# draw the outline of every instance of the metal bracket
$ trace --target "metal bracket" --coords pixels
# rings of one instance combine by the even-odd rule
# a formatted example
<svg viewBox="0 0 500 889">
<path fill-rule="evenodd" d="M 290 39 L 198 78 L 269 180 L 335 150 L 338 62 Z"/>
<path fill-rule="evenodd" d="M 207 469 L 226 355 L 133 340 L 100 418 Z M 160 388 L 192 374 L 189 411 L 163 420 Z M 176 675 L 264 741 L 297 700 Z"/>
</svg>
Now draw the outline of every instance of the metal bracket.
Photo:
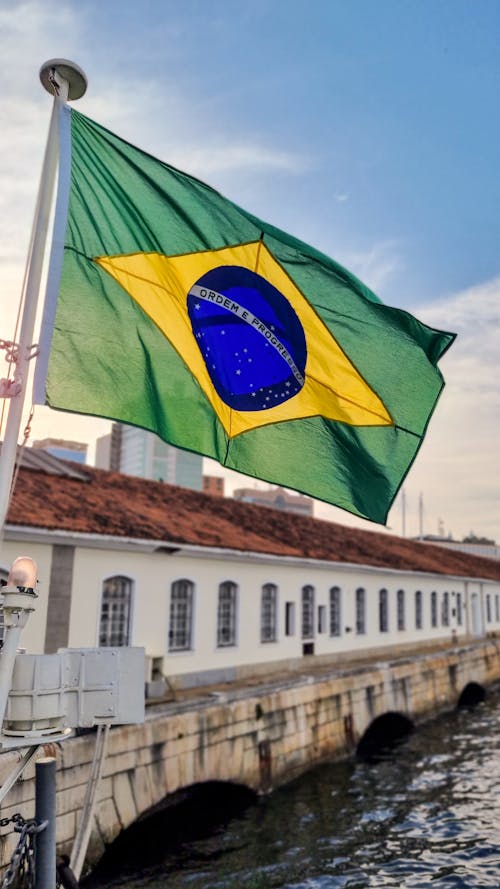
<svg viewBox="0 0 500 889">
<path fill-rule="evenodd" d="M 23 756 L 18 764 L 14 768 L 0 789 L 0 804 L 21 775 L 24 770 L 33 759 L 38 750 L 40 745 L 36 744 L 37 745 L 30 746 Z"/>
<path fill-rule="evenodd" d="M 22 388 L 22 384 L 14 380 L 10 380 L 3 378 L 0 381 L 0 398 L 10 398 L 15 397 L 20 394 Z"/>
</svg>

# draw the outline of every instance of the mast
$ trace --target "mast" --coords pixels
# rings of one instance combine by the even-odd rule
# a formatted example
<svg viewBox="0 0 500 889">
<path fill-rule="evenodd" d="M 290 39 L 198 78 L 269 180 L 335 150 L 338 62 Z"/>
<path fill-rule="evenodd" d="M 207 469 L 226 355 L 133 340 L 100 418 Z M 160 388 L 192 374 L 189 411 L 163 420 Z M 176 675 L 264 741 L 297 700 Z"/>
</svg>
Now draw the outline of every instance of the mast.
<svg viewBox="0 0 500 889">
<path fill-rule="evenodd" d="M 77 99 L 84 95 L 87 85 L 87 77 L 76 63 L 63 59 L 51 59 L 40 68 L 40 79 L 44 87 L 54 98 L 46 147 L 43 162 L 25 273 L 25 299 L 13 381 L 4 394 L 11 398 L 0 458 L 0 540 L 2 535 L 7 513 L 16 463 L 17 445 L 22 420 L 30 360 L 33 356 L 33 336 L 46 247 L 58 160 L 58 128 L 59 108 L 69 100 Z"/>
</svg>

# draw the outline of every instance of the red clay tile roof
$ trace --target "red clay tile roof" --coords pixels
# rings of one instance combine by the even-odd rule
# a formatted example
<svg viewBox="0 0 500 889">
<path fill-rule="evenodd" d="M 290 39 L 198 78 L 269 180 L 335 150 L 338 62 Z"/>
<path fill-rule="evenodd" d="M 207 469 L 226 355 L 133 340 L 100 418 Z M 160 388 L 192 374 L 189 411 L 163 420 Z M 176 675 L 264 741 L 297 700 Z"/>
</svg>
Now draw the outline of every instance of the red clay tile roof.
<svg viewBox="0 0 500 889">
<path fill-rule="evenodd" d="M 33 468 L 21 468 L 8 516 L 8 524 L 72 532 L 82 532 L 240 550 L 400 569 L 500 580 L 500 562 L 386 534 L 346 527 L 339 524 L 210 495 L 171 485 L 78 465 L 78 473 L 59 475 Z M 77 465 L 68 464 L 73 471 Z"/>
</svg>

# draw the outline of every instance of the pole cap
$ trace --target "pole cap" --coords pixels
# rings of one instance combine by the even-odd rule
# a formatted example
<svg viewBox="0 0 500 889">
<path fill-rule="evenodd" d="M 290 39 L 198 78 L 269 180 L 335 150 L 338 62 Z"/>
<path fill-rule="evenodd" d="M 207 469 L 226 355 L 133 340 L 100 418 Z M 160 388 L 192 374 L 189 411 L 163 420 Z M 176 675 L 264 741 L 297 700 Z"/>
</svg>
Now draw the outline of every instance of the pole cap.
<svg viewBox="0 0 500 889">
<path fill-rule="evenodd" d="M 58 74 L 67 81 L 69 86 L 68 93 L 68 100 L 75 100 L 81 98 L 86 92 L 88 81 L 84 71 L 75 63 L 69 60 L 56 58 L 48 61 L 41 66 L 39 74 L 41 82 L 45 89 L 52 95 L 54 94 L 51 78 L 51 72 L 55 69 Z"/>
</svg>

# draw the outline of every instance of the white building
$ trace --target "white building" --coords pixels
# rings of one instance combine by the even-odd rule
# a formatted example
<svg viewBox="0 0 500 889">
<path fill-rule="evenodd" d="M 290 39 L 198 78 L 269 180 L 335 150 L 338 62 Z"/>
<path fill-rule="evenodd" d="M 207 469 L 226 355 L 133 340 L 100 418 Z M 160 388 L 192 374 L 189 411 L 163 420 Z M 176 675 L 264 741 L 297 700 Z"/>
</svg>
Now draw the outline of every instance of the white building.
<svg viewBox="0 0 500 889">
<path fill-rule="evenodd" d="M 38 463 L 22 467 L 9 513 L 0 561 L 3 573 L 17 555 L 29 555 L 38 562 L 40 583 L 37 609 L 22 636 L 27 651 L 54 651 L 61 647 L 127 644 L 145 646 L 151 667 L 178 686 L 217 682 L 284 669 L 306 671 L 311 665 L 370 655 L 388 655 L 500 632 L 500 563 L 394 537 L 291 514 L 88 467 L 56 467 L 52 458 L 46 470 Z"/>
<path fill-rule="evenodd" d="M 420 539 L 424 542 L 432 545 L 436 545 L 492 559 L 496 559 L 500 560 L 500 546 L 493 542 L 485 542 L 466 540 L 462 541 L 458 541 L 448 538 L 431 535 L 426 535 Z"/>
</svg>

